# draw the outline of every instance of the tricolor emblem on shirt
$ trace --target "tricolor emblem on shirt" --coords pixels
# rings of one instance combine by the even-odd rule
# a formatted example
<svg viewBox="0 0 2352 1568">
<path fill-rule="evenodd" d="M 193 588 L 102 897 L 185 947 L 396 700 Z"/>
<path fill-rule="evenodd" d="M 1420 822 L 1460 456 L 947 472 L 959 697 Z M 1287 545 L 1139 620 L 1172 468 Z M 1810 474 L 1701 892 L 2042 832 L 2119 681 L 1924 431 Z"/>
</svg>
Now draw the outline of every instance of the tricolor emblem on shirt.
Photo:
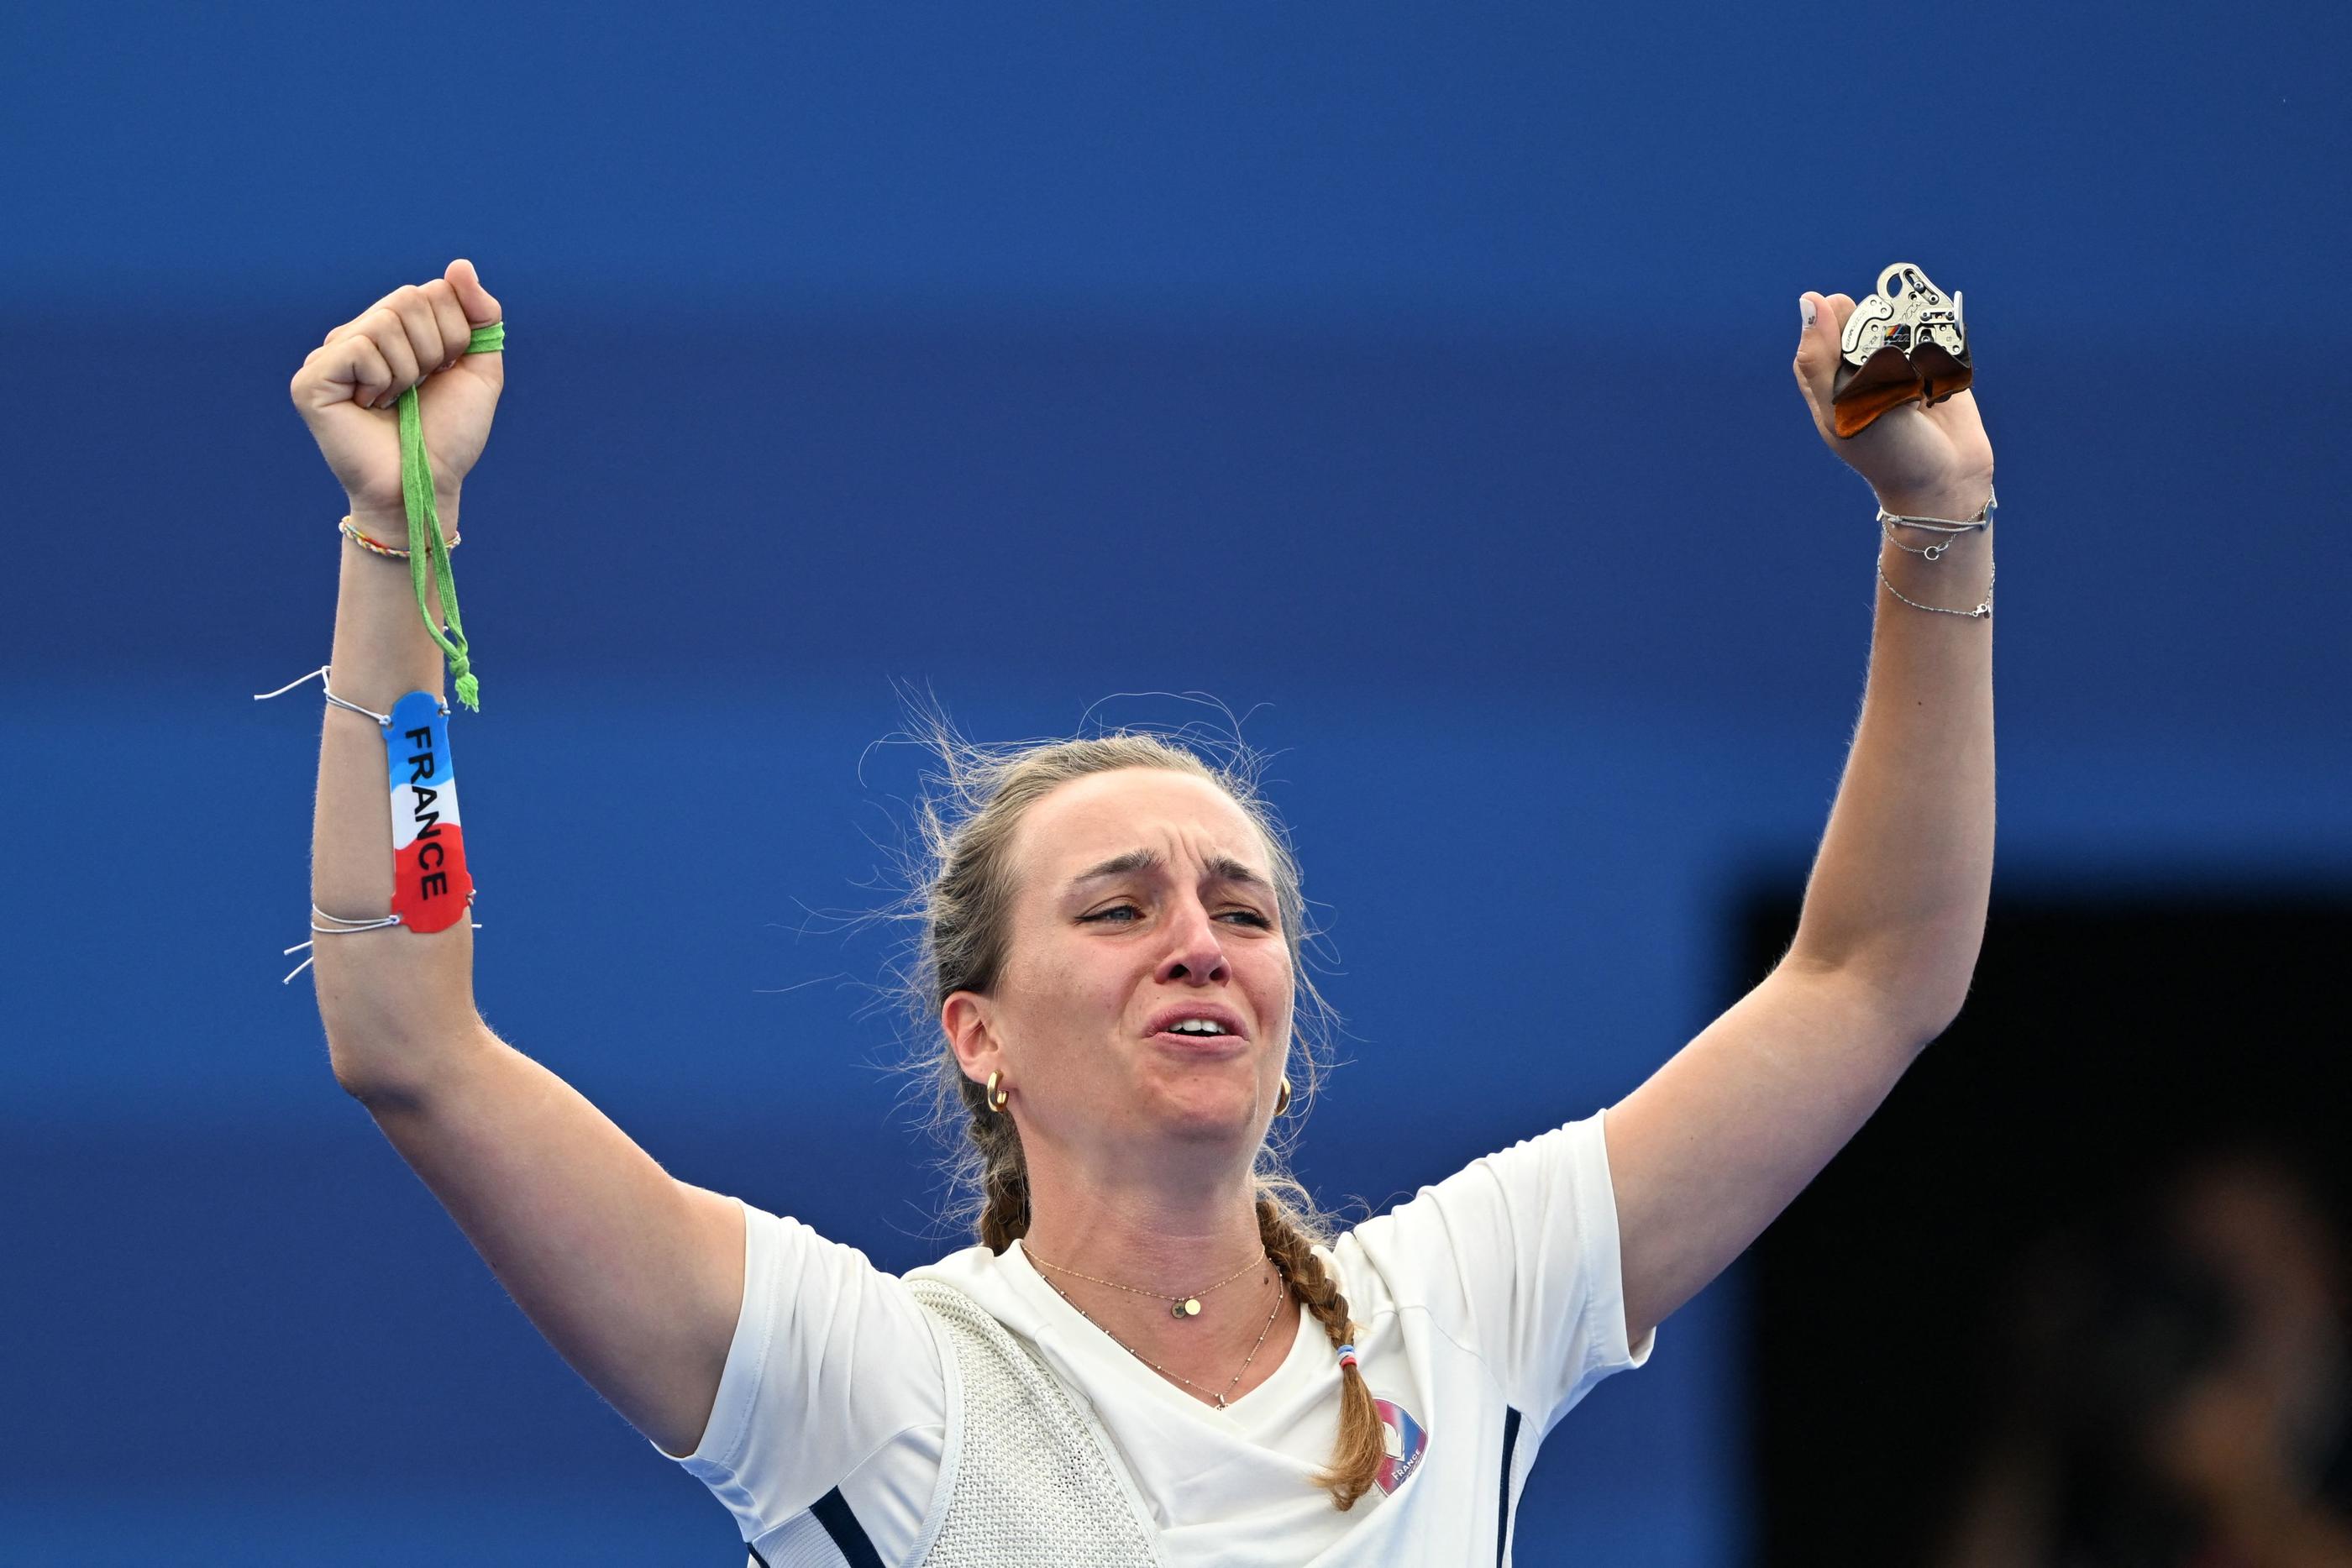
<svg viewBox="0 0 2352 1568">
<path fill-rule="evenodd" d="M 1426 1452 L 1428 1432 L 1406 1409 L 1388 1399 L 1375 1399 L 1375 1406 L 1382 1428 L 1384 1454 L 1375 1476 L 1375 1484 L 1384 1495 L 1392 1495 L 1418 1466 Z"/>
<path fill-rule="evenodd" d="M 466 864 L 453 768 L 448 747 L 446 712 L 433 694 L 416 690 L 398 699 L 385 729 L 395 882 L 391 909 L 410 930 L 425 934 L 444 929 L 465 918 L 473 885 Z"/>
</svg>

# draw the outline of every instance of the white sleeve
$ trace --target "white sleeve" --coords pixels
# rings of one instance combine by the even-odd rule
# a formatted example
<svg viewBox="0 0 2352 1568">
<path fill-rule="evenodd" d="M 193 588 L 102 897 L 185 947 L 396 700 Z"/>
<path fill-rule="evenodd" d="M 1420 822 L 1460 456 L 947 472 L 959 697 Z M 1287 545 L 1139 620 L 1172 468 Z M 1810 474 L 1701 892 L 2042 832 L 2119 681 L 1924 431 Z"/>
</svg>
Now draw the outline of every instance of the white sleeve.
<svg viewBox="0 0 2352 1568">
<path fill-rule="evenodd" d="M 1498 1378 L 1512 1406 L 1549 1424 L 1609 1375 L 1645 1364 L 1654 1342 L 1654 1331 L 1637 1349 L 1627 1346 L 1616 1211 L 1600 1113 L 1485 1157 L 1352 1232 L 1396 1305 L 1429 1311 L 1438 1328 L 1481 1357 Z"/>
<path fill-rule="evenodd" d="M 744 1296 L 715 1401 L 702 1440 L 691 1456 L 667 1455 L 705 1483 L 736 1517 L 745 1541 L 755 1541 L 857 1476 L 848 1491 L 861 1521 L 878 1537 L 913 1534 L 931 1500 L 946 1414 L 945 1374 L 938 1340 L 905 1281 L 876 1269 L 859 1250 L 823 1239 L 803 1224 L 746 1205 Z"/>
</svg>

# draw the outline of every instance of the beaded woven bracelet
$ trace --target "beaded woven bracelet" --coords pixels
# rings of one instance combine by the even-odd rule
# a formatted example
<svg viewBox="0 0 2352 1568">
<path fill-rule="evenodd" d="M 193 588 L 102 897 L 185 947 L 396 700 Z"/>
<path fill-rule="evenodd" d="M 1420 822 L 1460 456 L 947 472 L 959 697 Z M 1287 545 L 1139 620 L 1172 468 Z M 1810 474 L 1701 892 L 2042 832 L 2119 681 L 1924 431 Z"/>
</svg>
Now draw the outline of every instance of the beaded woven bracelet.
<svg viewBox="0 0 2352 1568">
<path fill-rule="evenodd" d="M 352 517 L 346 516 L 340 524 L 340 532 L 366 551 L 386 559 L 406 560 L 411 559 L 411 551 L 384 545 L 369 537 L 357 528 Z M 446 540 L 446 548 L 454 549 L 461 541 L 461 536 L 453 533 Z"/>
</svg>

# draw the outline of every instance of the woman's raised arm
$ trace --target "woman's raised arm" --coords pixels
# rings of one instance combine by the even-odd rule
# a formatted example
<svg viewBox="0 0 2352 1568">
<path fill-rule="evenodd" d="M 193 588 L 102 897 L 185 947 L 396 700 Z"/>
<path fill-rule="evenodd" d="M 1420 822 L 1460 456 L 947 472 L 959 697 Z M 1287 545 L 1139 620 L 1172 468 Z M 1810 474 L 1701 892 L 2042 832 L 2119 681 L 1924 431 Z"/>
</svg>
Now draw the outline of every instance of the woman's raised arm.
<svg viewBox="0 0 2352 1568">
<path fill-rule="evenodd" d="M 1958 1014 L 1976 965 L 1989 899 L 1995 830 L 1990 616 L 1965 612 L 1990 601 L 1993 542 L 1990 529 L 1885 540 L 1865 700 L 1790 951 L 1773 973 L 1606 1115 L 1605 1130 L 1618 1207 L 1627 1324 L 1633 1342 L 1728 1266 L 1853 1135 L 1918 1053 Z M 1953 521 L 1976 517 L 1991 496 L 1992 454 L 1971 392 L 1893 409 L 1852 438 L 1835 435 L 1830 402 L 1841 334 L 1854 300 L 1807 294 L 1795 375 L 1824 442 L 1874 486 L 1886 512 Z"/>
<path fill-rule="evenodd" d="M 523 1310 L 565 1359 L 643 1433 L 676 1454 L 694 1448 L 714 1401 L 742 1297 L 743 1218 L 734 1200 L 676 1181 L 571 1086 L 496 1038 L 478 1015 L 471 989 L 471 929 L 465 919 L 431 935 L 396 928 L 319 936 L 314 948 L 317 993 L 335 1074 L 448 1210 Z M 352 526 L 387 547 L 405 544 L 395 399 L 415 385 L 444 534 L 456 533 L 463 480 L 483 451 L 503 382 L 503 354 L 466 352 L 472 329 L 501 319 L 469 261 L 457 260 L 443 277 L 397 289 L 328 335 L 291 380 L 291 397 L 349 497 Z M 312 898 L 319 911 L 351 921 L 384 915 L 394 894 L 386 742 L 373 718 L 326 706 L 314 826 Z M 329 683 L 336 696 L 381 714 L 411 691 L 441 692 L 443 657 L 420 620 L 407 566 L 345 539 Z"/>
</svg>

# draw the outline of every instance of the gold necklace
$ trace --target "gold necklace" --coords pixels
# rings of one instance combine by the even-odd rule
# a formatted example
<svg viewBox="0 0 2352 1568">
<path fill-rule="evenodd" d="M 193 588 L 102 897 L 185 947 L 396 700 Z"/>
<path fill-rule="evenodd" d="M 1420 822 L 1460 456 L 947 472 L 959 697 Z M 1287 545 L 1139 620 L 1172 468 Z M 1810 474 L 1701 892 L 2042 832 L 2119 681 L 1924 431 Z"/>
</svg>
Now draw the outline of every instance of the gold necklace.
<svg viewBox="0 0 2352 1568">
<path fill-rule="evenodd" d="M 1216 1408 L 1229 1408 L 1228 1396 L 1243 1377 L 1265 1342 L 1282 1306 L 1288 1299 L 1288 1290 L 1280 1284 L 1281 1276 L 1277 1269 L 1277 1290 L 1265 1323 L 1241 1366 L 1222 1391 L 1213 1394 L 1202 1385 L 1150 1360 L 1107 1329 L 1050 1279 L 1046 1282 L 1087 1321 L 1124 1350 L 1159 1375 L 1172 1379 L 1211 1397 Z"/>
<path fill-rule="evenodd" d="M 1202 1309 L 1200 1299 L 1233 1282 L 1261 1262 L 1271 1262 L 1270 1256 L 1262 1251 L 1260 1259 L 1251 1260 L 1220 1281 L 1195 1292 L 1171 1294 L 1166 1291 L 1143 1290 L 1086 1275 L 1071 1269 L 1047 1261 L 1028 1249 L 1024 1244 L 1024 1254 L 1039 1267 L 1124 1291 L 1169 1301 L 1171 1317 L 1181 1320 L 1200 1315 Z"/>
</svg>

